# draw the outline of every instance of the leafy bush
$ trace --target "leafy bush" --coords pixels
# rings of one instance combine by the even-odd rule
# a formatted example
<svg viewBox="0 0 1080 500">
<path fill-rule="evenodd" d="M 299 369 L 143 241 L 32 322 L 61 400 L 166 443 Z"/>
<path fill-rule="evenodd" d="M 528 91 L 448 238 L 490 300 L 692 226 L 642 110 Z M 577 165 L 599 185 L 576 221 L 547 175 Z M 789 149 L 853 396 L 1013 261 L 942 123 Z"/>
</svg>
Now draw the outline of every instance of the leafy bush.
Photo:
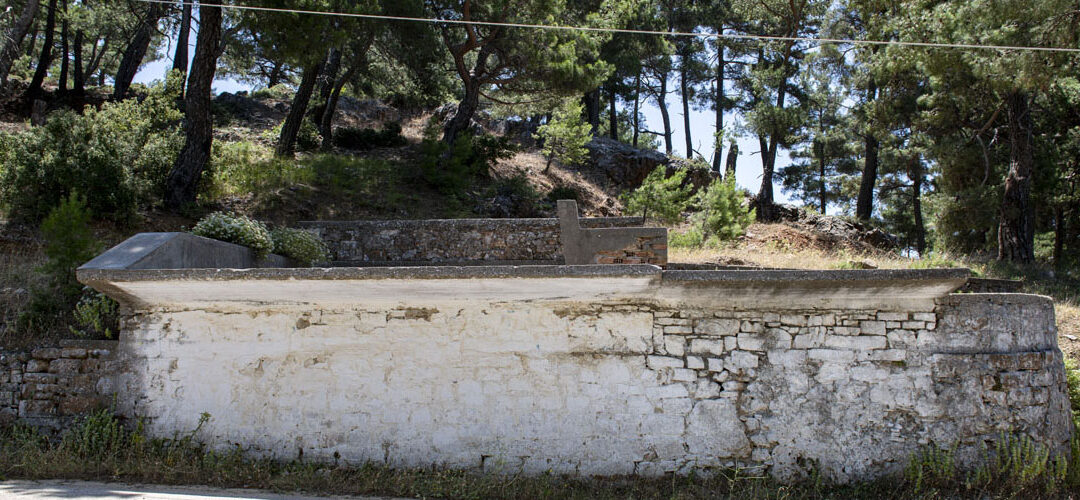
<svg viewBox="0 0 1080 500">
<path fill-rule="evenodd" d="M 426 178 L 431 184 L 447 194 L 459 194 L 471 185 L 476 179 L 487 176 L 489 168 L 495 165 L 499 160 L 511 158 L 517 152 L 517 148 L 506 138 L 487 135 L 475 135 L 469 131 L 461 132 L 451 146 L 434 138 L 434 130 L 438 129 L 430 127 L 425 132 L 425 138 L 421 146 L 421 157 L 420 164 Z"/>
<path fill-rule="evenodd" d="M 164 181 L 183 144 L 183 135 L 178 125 L 181 116 L 174 106 L 177 95 L 165 90 L 166 86 L 156 86 L 141 103 L 135 99 L 103 104 L 100 111 L 88 106 L 82 115 L 66 110 L 51 113 L 46 124 L 3 138 L 0 150 L 0 164 L 7 165 L 0 179 L 0 202 L 8 208 L 14 218 L 32 221 L 40 220 L 65 197 L 76 191 L 85 195 L 88 207 L 97 215 L 124 222 L 131 219 L 140 206 L 148 206 L 158 201 L 164 190 Z"/>
<path fill-rule="evenodd" d="M 517 175 L 512 177 L 498 179 L 491 185 L 489 193 L 490 199 L 485 208 L 481 211 L 486 212 L 491 217 L 501 218 L 516 217 L 535 217 L 539 214 L 538 201 L 542 198 L 524 175 Z"/>
<path fill-rule="evenodd" d="M 704 189 L 699 191 L 694 197 L 693 204 L 699 209 L 692 217 L 693 222 L 700 227 L 707 240 L 714 238 L 721 241 L 734 239 L 743 234 L 748 226 L 754 221 L 754 210 L 749 208 L 745 194 L 736 187 L 734 178 L 722 181 L 717 179 Z"/>
<path fill-rule="evenodd" d="M 275 181 L 284 175 L 295 162 L 287 160 L 276 160 L 270 148 L 256 142 L 247 141 L 227 142 L 214 140 L 212 148 L 211 156 L 200 183 L 200 195 L 209 199 L 218 199 L 224 196 L 256 192 L 279 187 Z"/>
<path fill-rule="evenodd" d="M 686 208 L 691 195 L 691 186 L 683 186 L 688 172 L 679 169 L 670 177 L 666 177 L 666 166 L 660 165 L 647 176 L 640 187 L 628 193 L 624 193 L 621 198 L 628 212 L 635 214 L 640 213 L 645 217 L 651 215 L 656 219 L 665 223 L 674 223 L 680 221 L 682 217 L 682 213 Z"/>
<path fill-rule="evenodd" d="M 118 454 L 125 450 L 139 433 L 130 433 L 124 429 L 117 418 L 107 409 L 99 409 L 91 414 L 81 417 L 78 422 L 63 434 L 60 446 L 65 450 L 85 459 L 96 459 L 101 460 Z"/>
<path fill-rule="evenodd" d="M 370 128 L 343 127 L 335 130 L 333 134 L 333 141 L 336 146 L 343 148 L 363 151 L 383 147 L 398 147 L 407 143 L 401 133 L 401 125 L 396 122 L 390 122 L 383 125 L 381 130 Z"/>
<path fill-rule="evenodd" d="M 573 165 L 581 163 L 586 158 L 588 153 L 585 145 L 592 139 L 591 126 L 582 119 L 582 103 L 578 100 L 570 100 L 565 102 L 553 112 L 552 120 L 538 128 L 535 138 L 543 141 L 542 152 L 549 157 L 545 170 L 550 166 L 552 159 L 556 159 L 565 165 Z"/>
<path fill-rule="evenodd" d="M 273 248 L 273 242 L 268 229 L 263 223 L 242 215 L 222 212 L 214 212 L 200 220 L 191 230 L 192 234 L 250 247 L 256 254 L 257 258 L 265 257 Z"/>
<path fill-rule="evenodd" d="M 565 186 L 557 186 L 548 193 L 546 198 L 551 201 L 556 202 L 559 200 L 571 200 L 580 201 L 580 194 L 575 189 Z"/>
<path fill-rule="evenodd" d="M 285 84 L 278 84 L 271 87 L 258 89 L 251 92 L 251 97 L 257 99 L 268 99 L 287 100 L 292 98 L 294 94 L 294 90 L 289 86 Z"/>
<path fill-rule="evenodd" d="M 273 242 L 273 252 L 293 259 L 303 266 L 311 266 L 317 263 L 322 263 L 330 260 L 329 250 L 325 243 L 315 234 L 304 230 L 288 228 L 279 228 L 271 231 L 270 235 Z"/>
<path fill-rule="evenodd" d="M 676 248 L 694 248 L 701 247 L 705 242 L 704 236 L 700 229 L 696 227 L 692 227 L 683 232 L 669 232 L 669 246 Z"/>
<path fill-rule="evenodd" d="M 118 303 L 104 294 L 88 288 L 84 288 L 83 296 L 75 306 L 73 314 L 75 323 L 78 327 L 69 326 L 70 332 L 79 337 L 102 337 L 108 339 L 113 338 L 114 332 L 118 331 L 119 318 L 117 313 Z"/>
</svg>

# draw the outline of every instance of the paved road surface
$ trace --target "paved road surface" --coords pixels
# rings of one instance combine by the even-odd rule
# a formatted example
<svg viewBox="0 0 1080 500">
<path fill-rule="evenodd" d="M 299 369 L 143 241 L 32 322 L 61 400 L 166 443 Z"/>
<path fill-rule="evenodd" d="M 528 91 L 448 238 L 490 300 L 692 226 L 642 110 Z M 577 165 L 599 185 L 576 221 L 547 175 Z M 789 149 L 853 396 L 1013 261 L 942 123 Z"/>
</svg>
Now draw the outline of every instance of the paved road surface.
<svg viewBox="0 0 1080 500">
<path fill-rule="evenodd" d="M 319 498 L 377 500 L 395 500 L 388 497 L 317 497 L 270 493 L 262 490 L 224 489 L 196 486 L 164 486 L 60 480 L 30 481 L 15 480 L 0 482 L 0 500 L 43 500 L 48 499 L 71 500 L 228 500 L 251 499 L 276 500 L 309 500 Z"/>
</svg>

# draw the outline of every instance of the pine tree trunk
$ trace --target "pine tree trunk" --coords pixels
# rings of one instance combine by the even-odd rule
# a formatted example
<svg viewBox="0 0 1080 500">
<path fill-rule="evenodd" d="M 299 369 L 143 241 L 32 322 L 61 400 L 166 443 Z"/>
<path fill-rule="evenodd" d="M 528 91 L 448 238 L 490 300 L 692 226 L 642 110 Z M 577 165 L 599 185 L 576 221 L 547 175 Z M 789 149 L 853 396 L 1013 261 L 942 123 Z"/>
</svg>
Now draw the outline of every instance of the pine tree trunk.
<svg viewBox="0 0 1080 500">
<path fill-rule="evenodd" d="M 818 150 L 819 168 L 819 189 L 820 211 L 822 215 L 826 214 L 827 205 L 826 194 L 826 159 L 824 153 L 824 148 L 818 140 L 815 145 Z"/>
<path fill-rule="evenodd" d="M 275 154 L 280 157 L 291 157 L 294 153 L 296 141 L 305 116 L 308 105 L 324 61 L 320 59 L 304 68 L 301 81 L 293 100 L 288 114 L 282 128 Z"/>
<path fill-rule="evenodd" d="M 864 138 L 865 149 L 864 166 L 861 177 L 859 192 L 856 204 L 856 217 L 863 221 L 869 221 L 873 212 L 873 202 L 878 166 L 878 155 L 879 143 L 872 130 L 869 130 Z M 876 101 L 877 88 L 872 79 L 867 88 L 867 103 Z"/>
<path fill-rule="evenodd" d="M 81 30 L 76 32 L 73 45 L 73 68 L 72 72 L 73 84 L 73 96 L 77 99 L 82 99 L 85 94 L 85 77 L 83 72 L 82 53 L 84 38 L 84 34 Z"/>
<path fill-rule="evenodd" d="M 583 98 L 583 102 L 585 107 L 586 118 L 590 126 L 590 133 L 594 136 L 598 134 L 600 119 L 600 92 L 598 87 L 586 93 Z"/>
<path fill-rule="evenodd" d="M 463 79 L 465 93 L 458 107 L 454 117 L 448 122 L 444 130 L 442 141 L 449 145 L 453 144 L 459 134 L 468 128 L 478 107 L 481 81 L 478 77 L 486 72 L 486 65 L 492 49 L 490 45 L 486 45 L 478 52 L 474 68 L 470 74 L 460 75 Z M 461 64 L 457 66 L 463 68 Z"/>
<path fill-rule="evenodd" d="M 680 92 L 681 96 L 685 136 L 686 154 L 687 159 L 693 159 L 692 135 L 691 134 L 689 110 L 689 89 L 687 79 L 688 75 L 688 71 L 686 67 L 685 61 L 680 61 Z"/>
<path fill-rule="evenodd" d="M 50 0 L 48 7 L 48 11 L 45 30 L 45 38 L 36 69 L 30 84 L 24 94 L 23 100 L 30 106 L 35 99 L 40 98 L 43 91 L 42 86 L 52 60 L 53 33 L 55 29 L 56 7 L 57 0 Z"/>
<path fill-rule="evenodd" d="M 773 165 L 770 160 L 772 157 L 767 153 L 770 149 L 769 140 L 767 136 L 760 134 L 758 136 L 762 159 L 762 179 L 757 198 L 756 209 L 757 211 L 756 216 L 759 221 L 772 221 L 773 189 L 772 183 L 773 173 Z"/>
<path fill-rule="evenodd" d="M 180 97 L 183 98 L 188 67 L 188 48 L 191 23 L 192 5 L 189 1 L 185 1 L 182 8 L 181 21 L 176 43 L 176 49 L 174 53 L 172 71 L 178 71 L 186 76 L 180 81 Z"/>
<path fill-rule="evenodd" d="M 641 77 L 641 70 L 639 66 L 635 79 L 635 85 L 632 123 L 633 123 L 632 146 L 637 149 L 639 143 L 640 125 L 639 111 L 640 99 Z"/>
<path fill-rule="evenodd" d="M 33 20 L 40 7 L 40 0 L 27 0 L 19 16 L 10 30 L 8 31 L 3 48 L 0 52 L 0 87 L 5 86 L 12 65 L 17 57 L 21 45 L 23 40 L 33 24 Z"/>
<path fill-rule="evenodd" d="M 311 118 L 320 128 L 320 134 L 324 115 L 327 109 L 330 97 L 336 85 L 339 70 L 341 64 L 342 52 L 334 47 L 328 50 L 326 61 L 317 83 L 318 93 L 318 97 L 310 112 Z"/>
<path fill-rule="evenodd" d="M 673 152 L 671 124 L 666 100 L 667 92 L 667 72 L 665 71 L 660 76 L 660 91 L 657 97 L 658 104 L 661 114 L 664 130 L 665 150 L 666 154 L 670 156 Z"/>
<path fill-rule="evenodd" d="M 166 180 L 165 207 L 175 211 L 188 204 L 195 203 L 199 180 L 211 153 L 212 136 L 211 90 L 217 64 L 218 48 L 221 37 L 221 7 L 201 5 L 199 15 L 199 28 L 185 102 L 185 144 Z"/>
<path fill-rule="evenodd" d="M 737 143 L 732 143 L 732 144 L 728 151 L 725 167 L 724 180 L 734 179 L 736 171 L 737 163 L 739 152 L 739 148 Z"/>
<path fill-rule="evenodd" d="M 715 92 L 714 97 L 715 125 L 714 153 L 712 162 L 714 171 L 720 172 L 721 166 L 722 140 L 724 129 L 724 89 L 725 85 L 724 70 L 726 63 L 724 58 L 725 54 L 725 46 L 720 43 L 718 38 L 717 44 L 718 56 L 718 62 L 716 72 Z M 723 33 L 723 27 L 718 28 L 718 33 Z"/>
<path fill-rule="evenodd" d="M 610 102 L 609 100 L 609 130 L 611 139 L 618 141 L 618 131 L 617 102 L 617 95 L 615 85 L 611 84 L 609 87 Z"/>
<path fill-rule="evenodd" d="M 332 123 L 342 89 L 354 76 L 357 70 L 362 66 L 366 66 L 366 64 L 353 63 L 343 76 L 335 82 L 333 90 L 329 98 L 327 106 L 322 116 L 322 121 L 320 125 L 321 134 L 323 138 L 323 142 L 321 146 L 322 150 L 327 151 L 331 149 L 333 137 Z"/>
<path fill-rule="evenodd" d="M 284 64 L 276 61 L 274 61 L 269 76 L 268 75 L 267 87 L 273 87 L 281 83 L 284 78 Z"/>
<path fill-rule="evenodd" d="M 921 193 L 924 175 L 920 156 L 916 156 L 912 159 L 911 172 L 911 179 L 913 183 L 913 214 L 916 242 L 916 248 L 921 258 L 925 253 L 926 247 L 925 232 L 925 225 L 921 208 Z"/>
<path fill-rule="evenodd" d="M 124 52 L 114 80 L 113 100 L 120 100 L 125 97 L 149 47 L 153 33 L 162 14 L 161 4 L 150 4 L 145 16 L 142 20 L 130 42 Z"/>
<path fill-rule="evenodd" d="M 1010 163 L 1005 182 L 1005 188 L 999 215 L 998 246 L 998 260 L 1022 263 L 1030 263 L 1034 261 L 1034 209 L 1030 197 L 1034 162 L 1032 126 L 1030 112 L 1030 96 L 1025 92 L 1016 90 L 1006 98 L 1008 111 L 1008 133 L 1010 149 Z"/>
<path fill-rule="evenodd" d="M 69 61 L 69 56 L 68 29 L 69 25 L 67 13 L 67 0 L 61 0 L 61 10 L 63 14 L 63 18 L 61 24 L 61 67 L 58 85 L 58 94 L 62 96 L 66 94 L 68 89 Z"/>
<path fill-rule="evenodd" d="M 84 74 L 84 80 L 89 81 L 93 78 L 94 73 L 98 71 L 101 62 L 107 51 L 110 39 L 107 35 L 103 40 L 99 52 L 96 39 L 95 41 L 90 56 L 89 61 Z"/>
</svg>

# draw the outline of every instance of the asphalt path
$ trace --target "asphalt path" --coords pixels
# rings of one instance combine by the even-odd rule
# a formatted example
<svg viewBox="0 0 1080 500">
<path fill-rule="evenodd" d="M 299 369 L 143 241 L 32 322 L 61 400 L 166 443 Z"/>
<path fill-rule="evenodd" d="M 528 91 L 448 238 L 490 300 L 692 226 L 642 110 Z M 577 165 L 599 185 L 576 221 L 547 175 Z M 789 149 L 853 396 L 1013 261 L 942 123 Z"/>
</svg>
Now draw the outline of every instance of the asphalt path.
<svg viewBox="0 0 1080 500">
<path fill-rule="evenodd" d="M 51 499 L 66 500 L 236 500 L 245 499 L 276 500 L 345 499 L 380 500 L 405 500 L 386 497 L 356 497 L 336 496 L 320 497 L 291 494 L 281 494 L 258 490 L 212 488 L 200 486 L 168 486 L 116 483 L 110 483 L 64 480 L 44 480 L 40 481 L 14 480 L 12 481 L 0 481 L 0 499 L 37 500 Z"/>
</svg>

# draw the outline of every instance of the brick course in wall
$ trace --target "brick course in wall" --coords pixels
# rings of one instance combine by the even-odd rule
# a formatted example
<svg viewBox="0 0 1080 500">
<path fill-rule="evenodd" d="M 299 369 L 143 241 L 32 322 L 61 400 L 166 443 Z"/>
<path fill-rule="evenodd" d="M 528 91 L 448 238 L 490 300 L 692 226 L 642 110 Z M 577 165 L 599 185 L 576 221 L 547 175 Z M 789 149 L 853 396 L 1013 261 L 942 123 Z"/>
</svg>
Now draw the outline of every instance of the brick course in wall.
<svg viewBox="0 0 1080 500">
<path fill-rule="evenodd" d="M 6 425 L 19 421 L 51 432 L 60 431 L 76 417 L 112 403 L 114 375 L 120 371 L 120 362 L 115 359 L 116 341 L 99 341 L 65 340 L 55 346 L 19 351 L 0 351 L 0 424 Z"/>
</svg>

